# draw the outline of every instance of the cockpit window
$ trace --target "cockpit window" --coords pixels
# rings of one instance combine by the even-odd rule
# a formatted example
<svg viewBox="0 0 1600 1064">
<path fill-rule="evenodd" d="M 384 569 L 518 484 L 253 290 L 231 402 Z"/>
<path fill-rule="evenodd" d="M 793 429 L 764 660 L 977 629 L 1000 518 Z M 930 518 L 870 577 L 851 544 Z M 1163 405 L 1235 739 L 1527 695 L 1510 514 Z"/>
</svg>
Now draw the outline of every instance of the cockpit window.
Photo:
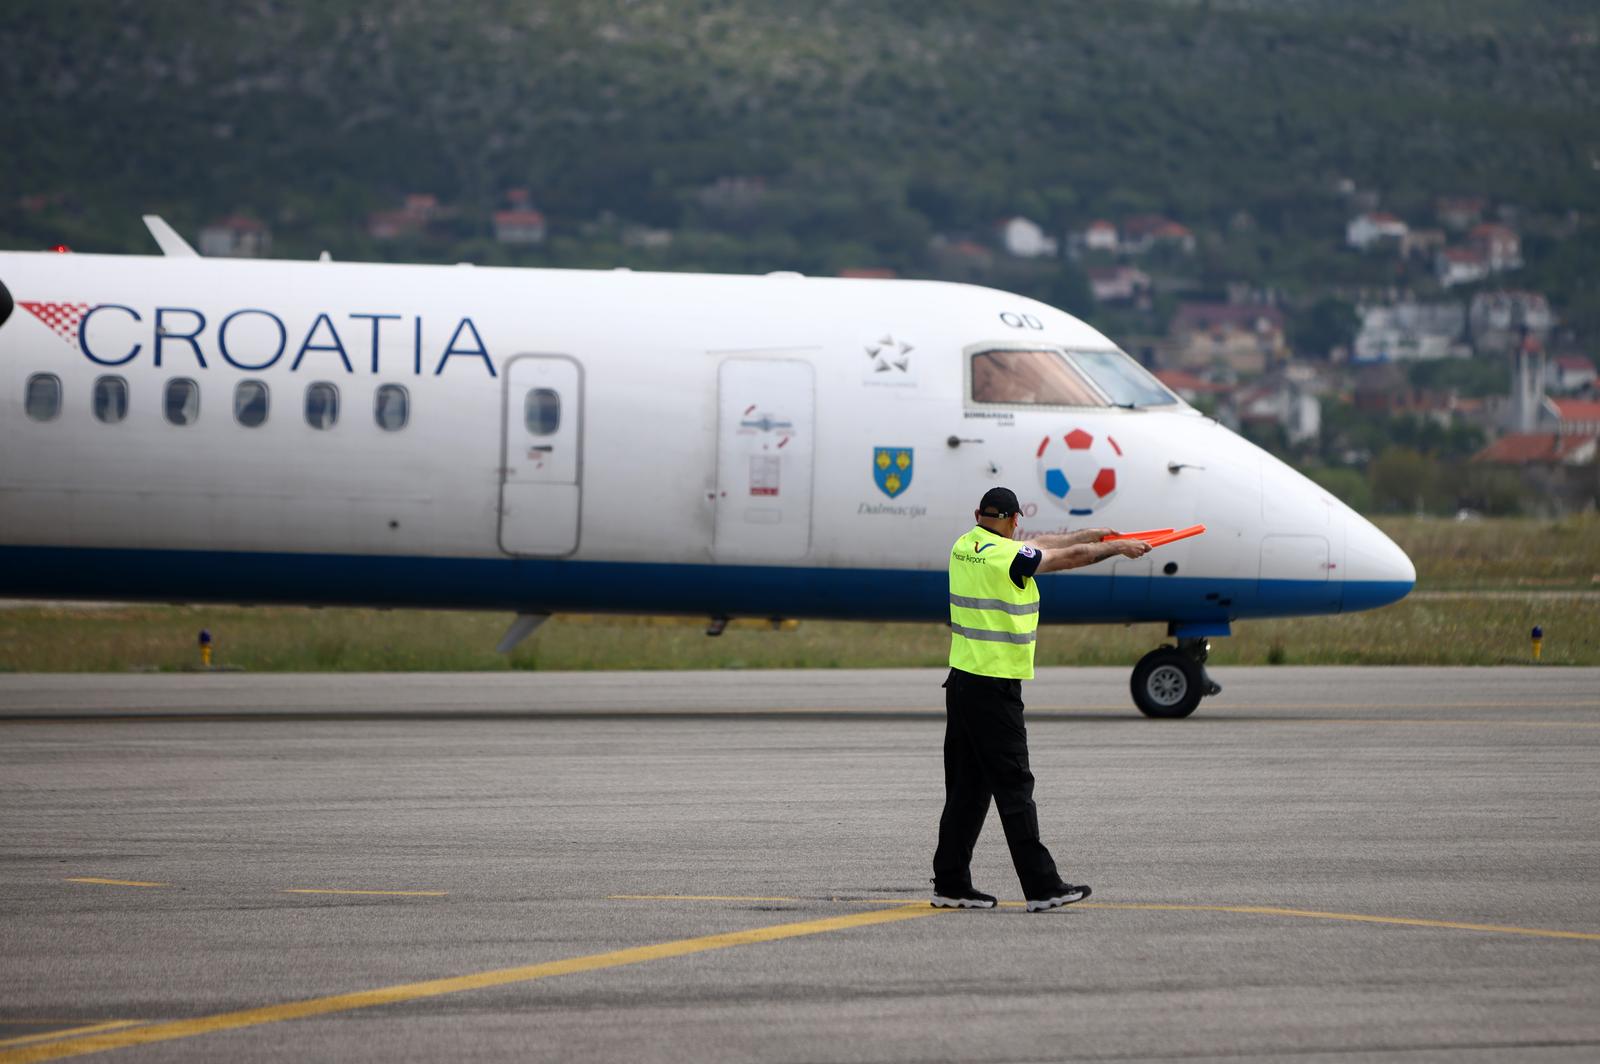
<svg viewBox="0 0 1600 1064">
<path fill-rule="evenodd" d="M 1109 399 L 1113 405 L 1138 407 L 1175 405 L 1180 401 L 1145 369 L 1121 351 L 1113 350 L 1071 351 L 1070 356 L 1080 370 L 1090 378 Z"/>
<path fill-rule="evenodd" d="M 1062 406 L 1105 406 L 1106 402 L 1059 352 L 1047 350 L 1018 350 L 992 349 L 975 352 L 971 357 L 971 393 L 973 402 Z"/>
</svg>

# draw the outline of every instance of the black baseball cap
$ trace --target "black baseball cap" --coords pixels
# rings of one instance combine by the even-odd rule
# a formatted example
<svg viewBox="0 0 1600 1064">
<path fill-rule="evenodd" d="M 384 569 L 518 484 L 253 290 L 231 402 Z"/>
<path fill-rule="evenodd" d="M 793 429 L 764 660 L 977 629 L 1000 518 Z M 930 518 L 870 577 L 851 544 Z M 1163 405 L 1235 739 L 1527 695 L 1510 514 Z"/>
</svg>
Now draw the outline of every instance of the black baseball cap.
<svg viewBox="0 0 1600 1064">
<path fill-rule="evenodd" d="M 980 515 L 988 517 L 1005 518 L 1019 511 L 1020 507 L 1017 497 L 1014 492 L 1007 488 L 997 486 L 988 490 L 983 496 L 979 506 Z"/>
</svg>

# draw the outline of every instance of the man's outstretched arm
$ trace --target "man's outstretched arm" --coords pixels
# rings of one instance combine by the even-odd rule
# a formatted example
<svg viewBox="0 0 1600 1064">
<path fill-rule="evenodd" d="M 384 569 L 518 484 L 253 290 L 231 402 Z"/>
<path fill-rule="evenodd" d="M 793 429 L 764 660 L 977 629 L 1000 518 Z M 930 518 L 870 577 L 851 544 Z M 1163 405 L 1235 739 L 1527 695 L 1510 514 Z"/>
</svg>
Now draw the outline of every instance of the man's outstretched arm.
<svg viewBox="0 0 1600 1064">
<path fill-rule="evenodd" d="M 1099 537 L 1111 531 L 1102 529 L 1067 535 L 1086 535 L 1091 531 L 1096 533 L 1093 541 L 1052 547 L 1044 544 L 1046 540 L 1067 537 L 1040 537 L 1028 542 L 1041 550 L 1042 556 L 1037 572 L 1042 573 L 1084 567 L 1114 556 L 1139 558 L 1153 549 L 1144 540 L 1130 539 L 1101 542 Z"/>
<path fill-rule="evenodd" d="M 1039 549 L 1054 549 L 1098 542 L 1106 536 L 1114 534 L 1111 528 L 1092 528 L 1058 534 L 1043 534 L 1030 536 L 1026 542 Z"/>
</svg>

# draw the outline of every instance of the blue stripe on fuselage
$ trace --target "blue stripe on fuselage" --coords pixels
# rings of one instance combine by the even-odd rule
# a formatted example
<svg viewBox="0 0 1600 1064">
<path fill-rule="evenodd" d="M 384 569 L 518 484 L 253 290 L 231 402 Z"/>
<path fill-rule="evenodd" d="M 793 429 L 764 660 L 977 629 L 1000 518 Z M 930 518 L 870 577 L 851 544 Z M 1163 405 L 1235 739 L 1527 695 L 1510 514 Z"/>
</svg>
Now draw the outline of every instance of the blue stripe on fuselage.
<svg viewBox="0 0 1600 1064">
<path fill-rule="evenodd" d="M 948 618 L 947 579 L 943 571 L 923 571 L 581 561 L 0 546 L 0 596 L 141 601 L 244 602 L 554 612 L 671 613 L 692 615 L 943 621 Z M 1154 575 L 1114 588 L 1112 576 L 1086 572 L 1043 576 L 1044 622 L 1220 621 L 1237 618 L 1322 614 L 1374 607 L 1398 600 L 1411 590 L 1411 582 L 1266 581 Z"/>
</svg>

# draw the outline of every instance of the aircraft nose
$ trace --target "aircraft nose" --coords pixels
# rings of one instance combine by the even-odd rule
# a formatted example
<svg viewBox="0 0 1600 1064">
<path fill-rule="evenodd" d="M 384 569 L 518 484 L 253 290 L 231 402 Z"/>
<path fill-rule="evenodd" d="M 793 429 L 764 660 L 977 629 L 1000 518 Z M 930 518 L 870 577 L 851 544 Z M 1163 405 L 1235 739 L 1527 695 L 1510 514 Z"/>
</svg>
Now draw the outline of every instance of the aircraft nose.
<svg viewBox="0 0 1600 1064">
<path fill-rule="evenodd" d="M 1375 608 L 1400 600 L 1414 588 L 1416 577 L 1415 567 L 1405 552 L 1377 527 L 1352 512 L 1347 518 L 1346 559 L 1342 608 L 1345 613 Z"/>
</svg>

